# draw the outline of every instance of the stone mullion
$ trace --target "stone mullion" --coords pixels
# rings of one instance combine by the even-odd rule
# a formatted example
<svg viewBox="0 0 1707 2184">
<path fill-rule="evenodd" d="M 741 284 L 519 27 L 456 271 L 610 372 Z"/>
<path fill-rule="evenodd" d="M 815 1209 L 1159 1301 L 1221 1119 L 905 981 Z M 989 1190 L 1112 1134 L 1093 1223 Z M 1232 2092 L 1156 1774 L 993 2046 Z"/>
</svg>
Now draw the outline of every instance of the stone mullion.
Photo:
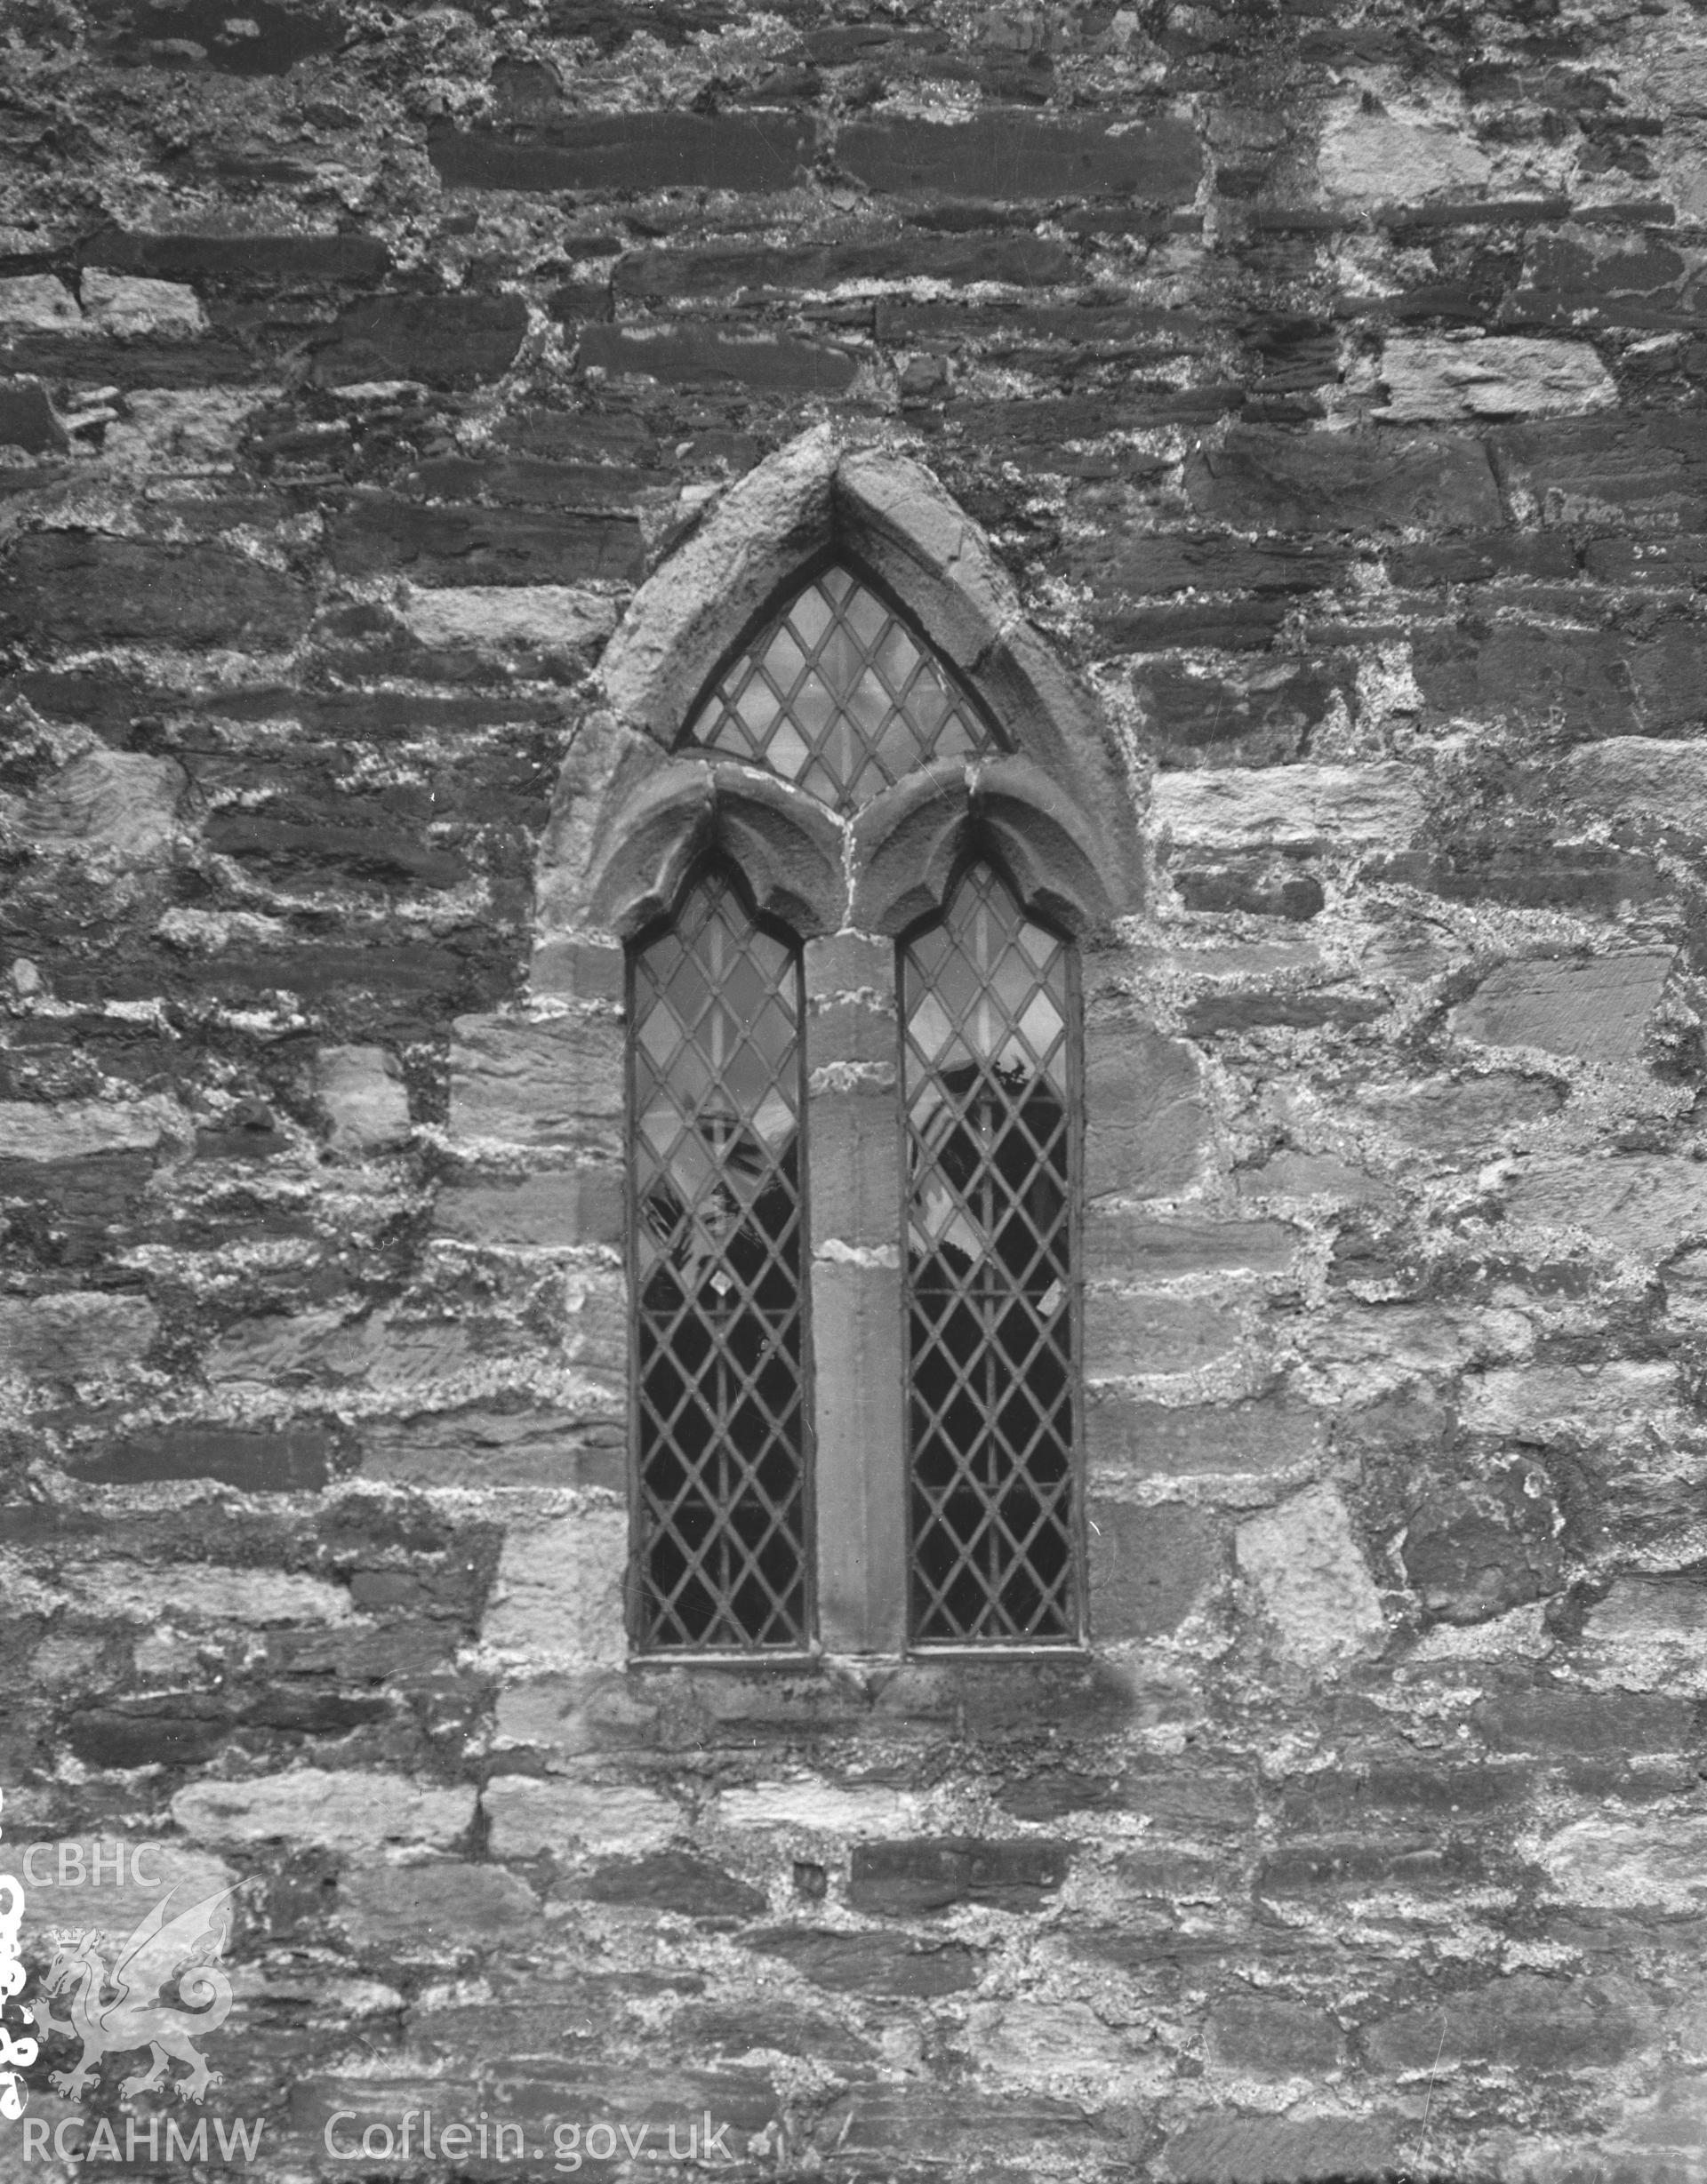
<svg viewBox="0 0 1707 2184">
<path fill-rule="evenodd" d="M 896 1042 L 894 950 L 889 943 L 845 932 L 806 944 L 808 1110 L 806 1130 L 816 1421 L 815 1463 L 820 1636 L 829 1652 L 896 1652 L 905 1641 L 905 1464 L 900 1254 L 901 1183 L 895 1100 Z"/>
</svg>

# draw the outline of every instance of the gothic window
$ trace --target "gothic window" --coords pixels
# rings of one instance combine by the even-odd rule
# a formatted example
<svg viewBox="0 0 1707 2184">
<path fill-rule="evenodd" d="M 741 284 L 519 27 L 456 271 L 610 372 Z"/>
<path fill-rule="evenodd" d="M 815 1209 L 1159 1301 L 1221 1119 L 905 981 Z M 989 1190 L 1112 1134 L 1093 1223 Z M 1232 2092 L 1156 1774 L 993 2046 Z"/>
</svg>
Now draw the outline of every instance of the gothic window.
<svg viewBox="0 0 1707 2184">
<path fill-rule="evenodd" d="M 957 1648 L 1075 1645 L 1083 1636 L 1077 1471 L 1078 986 L 1070 941 L 1026 907 L 997 837 L 974 819 L 965 773 L 945 767 L 933 789 L 960 812 L 959 859 L 931 913 L 895 942 L 894 1043 L 881 1064 L 813 1054 L 805 939 L 762 915 L 717 825 L 707 833 L 669 912 L 629 948 L 636 1464 L 634 1629 L 643 1653 L 797 1654 L 816 1643 L 814 1524 L 824 1524 L 825 1624 L 871 1644 Z M 1003 756 L 977 703 L 871 579 L 833 561 L 815 567 L 721 667 L 688 716 L 685 743 L 765 769 L 863 828 L 875 800 L 942 759 Z M 827 1308 L 807 1329 L 814 1269 L 807 1115 L 821 1079 L 831 1096 L 881 1101 L 838 1156 L 890 1166 L 858 1245 L 818 1238 L 827 1265 L 855 1248 L 888 1271 L 884 1342 Z M 822 1384 L 844 1394 L 814 1429 L 813 1346 Z M 848 1202 L 839 1171 L 817 1178 L 823 1202 Z M 882 1352 L 888 1396 L 874 1402 L 868 1361 Z M 828 1124 L 819 1161 L 837 1157 Z"/>
<path fill-rule="evenodd" d="M 750 915 L 734 876 L 712 868 L 685 894 L 670 925 L 631 953 L 635 1288 L 637 1308 L 637 1510 L 643 1645 L 647 1649 L 800 1649 L 810 1636 L 800 1123 L 803 1100 L 799 948 Z"/>
<path fill-rule="evenodd" d="M 805 583 L 719 677 L 691 723 L 688 740 L 766 766 L 835 807 L 854 808 L 929 762 L 987 749 L 990 742 L 973 707 L 950 684 L 942 668 L 870 587 L 845 568 L 833 564 Z"/>
<path fill-rule="evenodd" d="M 900 964 L 904 1118 L 912 1636 L 918 1644 L 1056 1641 L 1076 1637 L 1073 1468 L 1072 1063 L 1069 951 L 1061 939 L 1023 915 L 1001 875 L 982 860 L 965 871 L 943 914 L 904 942 Z"/>
</svg>

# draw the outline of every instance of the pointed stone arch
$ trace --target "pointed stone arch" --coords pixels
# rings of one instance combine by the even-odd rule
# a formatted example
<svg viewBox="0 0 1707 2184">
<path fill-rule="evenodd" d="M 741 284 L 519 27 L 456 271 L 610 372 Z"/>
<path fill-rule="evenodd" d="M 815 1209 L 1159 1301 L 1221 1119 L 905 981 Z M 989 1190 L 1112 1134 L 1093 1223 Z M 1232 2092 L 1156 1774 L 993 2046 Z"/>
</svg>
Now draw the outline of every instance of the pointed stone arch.
<svg viewBox="0 0 1707 2184">
<path fill-rule="evenodd" d="M 879 857 L 892 874 L 905 860 L 904 840 L 926 824 L 945 873 L 972 837 L 995 841 L 1035 906 L 1088 933 L 1141 904 L 1141 843 L 1120 753 L 1095 701 L 1027 621 L 1016 590 L 977 526 L 919 461 L 878 447 L 845 447 L 827 425 L 804 434 L 737 483 L 636 594 L 599 666 L 605 708 L 584 725 L 564 770 L 539 868 L 541 942 L 574 930 L 629 932 L 660 888 L 714 837 L 738 855 L 737 836 L 765 845 L 758 883 L 782 914 L 817 932 L 847 924 L 889 931 L 904 888 L 863 870 L 862 860 Z M 709 680 L 810 567 L 837 553 L 875 576 L 968 688 L 999 732 L 1005 755 L 956 763 L 928 792 L 903 783 L 854 823 L 763 772 L 680 747 L 684 730 Z M 837 903 L 825 820 L 844 829 L 843 881 Z M 921 821 L 920 793 L 934 812 Z"/>
</svg>

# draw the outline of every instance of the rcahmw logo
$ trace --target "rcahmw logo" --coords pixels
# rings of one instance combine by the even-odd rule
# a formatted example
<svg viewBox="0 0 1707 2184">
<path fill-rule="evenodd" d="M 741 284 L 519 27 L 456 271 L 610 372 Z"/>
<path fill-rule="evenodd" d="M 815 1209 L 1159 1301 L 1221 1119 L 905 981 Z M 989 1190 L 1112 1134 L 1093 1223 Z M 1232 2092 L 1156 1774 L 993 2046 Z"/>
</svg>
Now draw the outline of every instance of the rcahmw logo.
<svg viewBox="0 0 1707 2184">
<path fill-rule="evenodd" d="M 28 2097 L 19 2072 L 36 2062 L 39 2044 L 32 2038 L 12 2039 L 4 2024 L 7 2005 L 20 1992 L 28 1974 L 20 1958 L 20 1933 L 25 1904 L 24 1892 L 16 1878 L 9 1873 L 0 1873 L 0 2116 L 13 2123 L 20 2119 Z M 4 1812 L 4 1791 L 0 1791 L 0 1812 Z"/>
</svg>

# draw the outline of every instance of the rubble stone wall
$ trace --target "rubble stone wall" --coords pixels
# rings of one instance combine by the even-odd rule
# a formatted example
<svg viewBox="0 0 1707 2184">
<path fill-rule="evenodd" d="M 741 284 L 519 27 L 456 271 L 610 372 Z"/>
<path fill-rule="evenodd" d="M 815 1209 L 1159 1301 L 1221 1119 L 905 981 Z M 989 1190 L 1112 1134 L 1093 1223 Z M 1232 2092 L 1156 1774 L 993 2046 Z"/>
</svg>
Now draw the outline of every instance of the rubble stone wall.
<svg viewBox="0 0 1707 2184">
<path fill-rule="evenodd" d="M 519 2175 L 493 2148 L 341 2158 L 325 2135 L 416 2112 L 521 2125 L 534 2174 L 647 2175 L 671 2123 L 727 2127 L 700 2174 L 1229 2184 L 1422 2176 L 1532 2184 L 1695 2184 L 1707 2176 L 1707 1156 L 1700 1004 L 1707 964 L 1707 18 L 1686 0 L 1224 5 L 747 0 L 11 0 L 0 14 L 0 1772 L 7 1868 L 38 1842 L 24 1938 L 38 1976 L 61 1929 L 128 1930 L 171 1882 L 178 1903 L 233 1887 L 232 2002 L 204 2117 L 263 2119 L 269 2178 Z M 1086 1449 L 1093 1646 L 1083 1658 L 945 1661 L 832 1649 L 810 1671 L 628 1663 L 621 956 L 597 877 L 622 755 L 717 627 L 648 653 L 644 610 L 733 532 L 786 567 L 791 466 L 937 496 L 941 612 L 1008 600 L 1039 750 L 1071 713 L 1109 900 L 1081 941 L 1086 1066 Z M 150 2119 L 204 2120 L 165 2091 L 55 2092 L 63 2039 L 29 2077 L 57 2155 L 0 2122 L 0 2180 L 139 2173 Z M 892 1034 L 885 939 L 814 940 L 812 1001 L 877 1051 Z M 820 1308 L 862 1318 L 850 1260 L 818 1268 Z M 576 2172 L 537 2155 L 602 2125 Z"/>
</svg>

